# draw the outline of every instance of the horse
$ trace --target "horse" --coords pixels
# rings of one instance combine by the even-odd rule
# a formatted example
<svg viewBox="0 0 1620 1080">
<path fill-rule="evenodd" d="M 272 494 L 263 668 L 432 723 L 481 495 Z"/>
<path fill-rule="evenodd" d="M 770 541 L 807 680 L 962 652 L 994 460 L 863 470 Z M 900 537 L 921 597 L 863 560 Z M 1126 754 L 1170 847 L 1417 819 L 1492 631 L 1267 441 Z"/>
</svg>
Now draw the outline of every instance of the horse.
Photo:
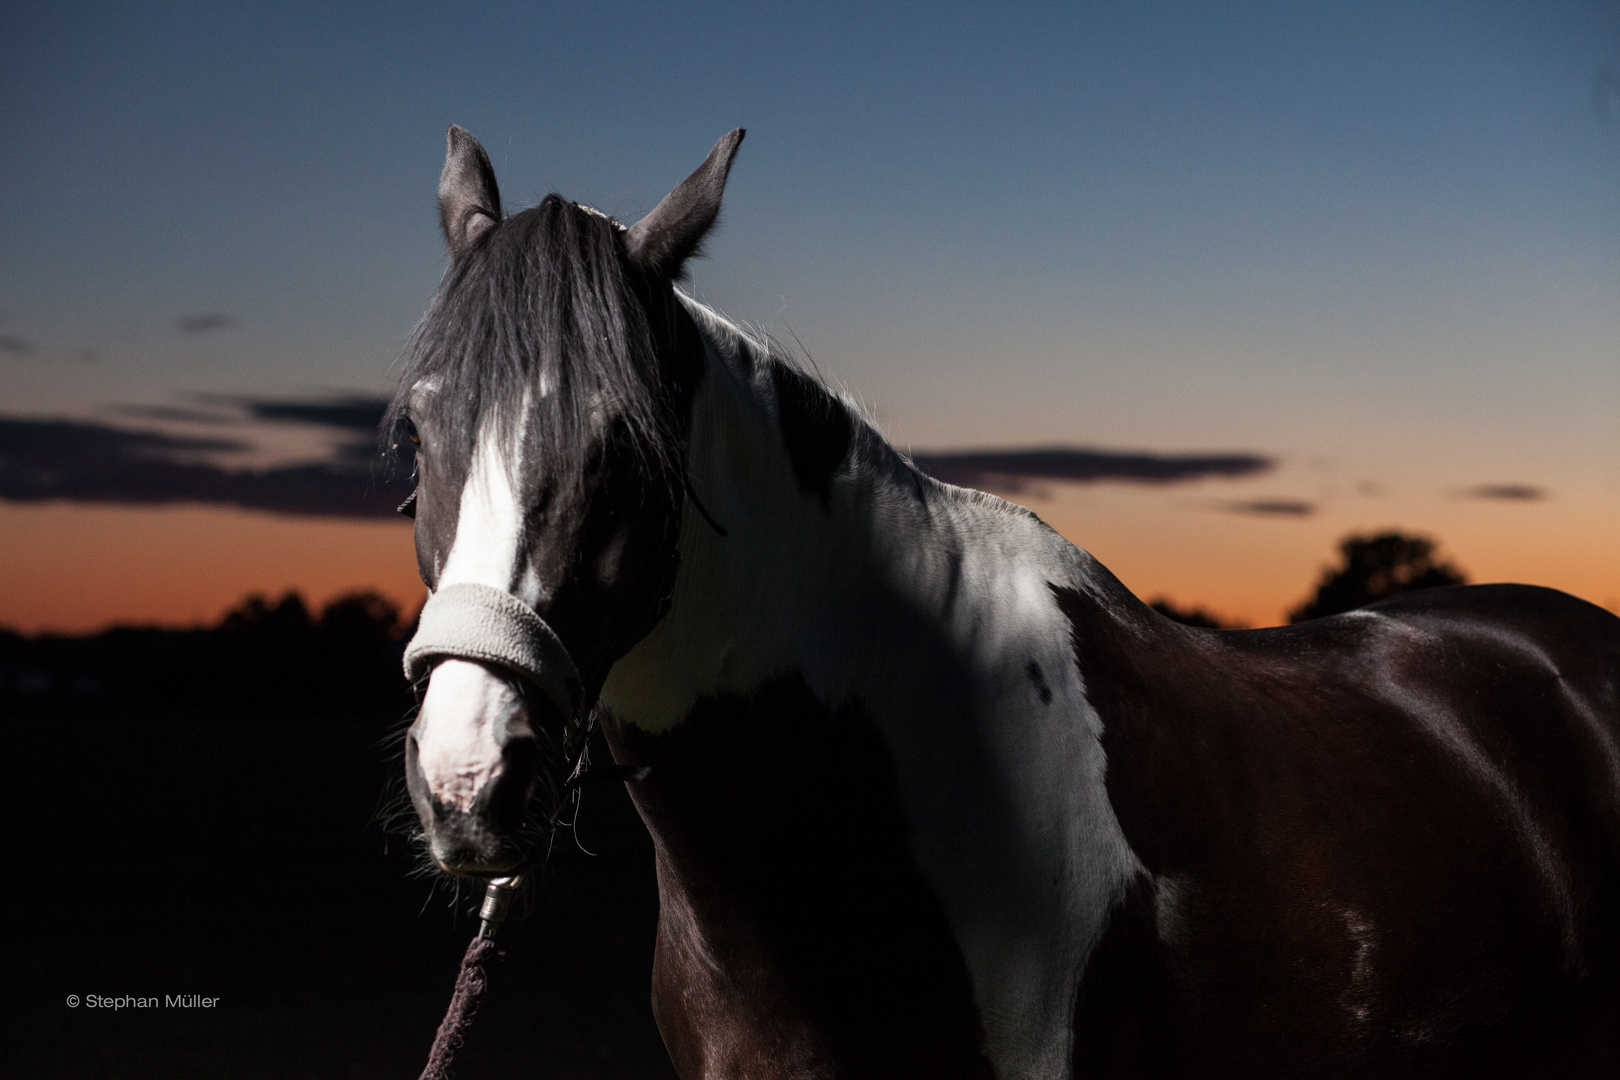
<svg viewBox="0 0 1620 1080">
<path fill-rule="evenodd" d="M 859 412 L 766 336 L 727 320 L 676 287 L 714 224 L 742 130 L 725 135 L 696 171 L 633 226 L 556 195 L 508 217 L 488 157 L 471 134 L 452 126 L 438 196 L 450 265 L 410 343 L 385 426 L 416 442 L 415 551 L 429 596 L 405 661 L 423 696 L 406 744 L 406 780 L 432 860 L 452 875 L 512 875 L 539 857 L 559 805 L 583 774 L 583 732 L 597 724 L 653 842 L 660 908 L 652 967 L 651 1008 L 680 1077 L 1620 1076 L 1620 619 L 1552 589 L 1504 584 L 1427 590 L 1302 625 L 1258 630 L 1198 630 L 1165 619 L 1027 508 L 927 477 Z"/>
</svg>

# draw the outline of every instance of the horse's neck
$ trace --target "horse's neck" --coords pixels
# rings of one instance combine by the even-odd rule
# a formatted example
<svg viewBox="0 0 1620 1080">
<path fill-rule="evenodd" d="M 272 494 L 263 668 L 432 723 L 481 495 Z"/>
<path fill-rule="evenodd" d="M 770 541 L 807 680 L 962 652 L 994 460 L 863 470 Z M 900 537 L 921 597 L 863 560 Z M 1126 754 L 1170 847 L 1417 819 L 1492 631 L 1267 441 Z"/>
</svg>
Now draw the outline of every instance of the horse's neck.
<svg viewBox="0 0 1620 1080">
<path fill-rule="evenodd" d="M 689 480 L 702 512 L 689 501 L 683 518 L 680 566 L 671 610 L 659 627 L 615 666 L 602 699 L 620 718 L 646 730 L 663 730 L 679 722 L 699 696 L 746 693 L 766 678 L 784 674 L 802 675 L 827 701 L 841 700 L 848 688 L 827 683 L 833 671 L 847 671 L 845 651 L 856 645 L 848 619 L 858 611 L 872 618 L 874 600 L 893 600 L 932 571 L 948 576 L 949 566 L 929 564 L 951 547 L 949 519 L 931 514 L 928 502 L 940 498 L 929 481 L 920 482 L 870 428 L 838 401 L 828 404 L 849 421 L 845 451 L 822 490 L 806 488 L 781 420 L 775 360 L 764 346 L 703 310 L 694 310 L 707 346 L 707 370 L 694 399 L 688 441 Z"/>
<path fill-rule="evenodd" d="M 616 664 L 602 692 L 616 753 L 654 769 L 636 796 L 662 851 L 691 863 L 660 879 L 665 903 L 681 909 L 685 876 L 706 872 L 688 831 L 707 822 L 707 841 L 743 860 L 804 855 L 769 847 L 760 837 L 822 838 L 919 884 L 883 901 L 949 924 L 933 942 L 972 986 L 985 1024 L 984 1049 L 1002 1075 L 1059 1075 L 1066 1067 L 1074 975 L 1130 869 L 1130 856 L 1106 802 L 1097 716 L 1086 701 L 1073 657 L 1073 636 L 1053 590 L 1087 588 L 1095 563 L 1018 506 L 922 478 L 859 419 L 850 416 L 844 455 L 829 468 L 836 440 L 807 429 L 802 400 L 784 425 L 777 363 L 734 330 L 699 320 L 711 345 L 708 370 L 695 399 L 689 438 L 690 485 L 724 536 L 691 506 L 683 517 L 680 569 L 670 611 L 652 633 Z M 818 905 L 860 926 L 872 898 L 860 888 L 809 882 L 782 871 Z M 733 916 L 708 911 L 696 936 L 717 949 Z M 897 822 L 890 846 L 873 853 L 878 820 Z M 907 956 L 895 970 L 934 970 Z M 859 798 L 847 819 L 835 813 L 854 792 Z M 840 859 L 817 848 L 804 865 Z M 766 907 L 786 902 L 775 894 L 753 898 Z M 704 801 L 724 796 L 724 813 Z"/>
</svg>

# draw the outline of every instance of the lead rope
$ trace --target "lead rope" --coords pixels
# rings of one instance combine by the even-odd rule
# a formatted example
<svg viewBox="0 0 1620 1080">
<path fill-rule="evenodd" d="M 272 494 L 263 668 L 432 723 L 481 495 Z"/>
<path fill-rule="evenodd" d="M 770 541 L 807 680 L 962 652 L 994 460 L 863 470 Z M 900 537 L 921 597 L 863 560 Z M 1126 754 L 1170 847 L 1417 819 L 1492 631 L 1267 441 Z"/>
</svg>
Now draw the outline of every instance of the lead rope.
<svg viewBox="0 0 1620 1080">
<path fill-rule="evenodd" d="M 496 931 L 505 917 L 511 899 L 521 882 L 521 875 L 491 879 L 487 887 L 480 913 L 480 928 L 464 955 L 450 1005 L 438 1029 L 427 1064 L 419 1080 L 448 1080 L 448 1071 L 454 1054 L 463 1045 L 465 1032 L 487 988 L 486 962 L 491 954 L 500 955 L 494 940 Z"/>
<path fill-rule="evenodd" d="M 480 928 L 466 950 L 447 1012 L 437 1031 L 428 1061 L 418 1080 L 448 1080 L 448 1071 L 454 1055 L 464 1043 L 465 1033 L 488 985 L 485 963 L 491 955 L 501 956 L 494 937 L 522 880 L 521 874 L 491 879 L 487 886 L 480 912 Z M 577 716 L 565 727 L 564 754 L 572 763 L 564 790 L 564 796 L 590 782 L 611 779 L 633 782 L 647 776 L 650 768 L 613 766 L 589 770 L 585 769 L 587 740 L 595 724 L 594 710 L 586 721 L 580 722 Z M 425 680 L 412 683 L 416 692 Z M 554 814 L 552 824 L 555 829 L 558 823 Z"/>
</svg>

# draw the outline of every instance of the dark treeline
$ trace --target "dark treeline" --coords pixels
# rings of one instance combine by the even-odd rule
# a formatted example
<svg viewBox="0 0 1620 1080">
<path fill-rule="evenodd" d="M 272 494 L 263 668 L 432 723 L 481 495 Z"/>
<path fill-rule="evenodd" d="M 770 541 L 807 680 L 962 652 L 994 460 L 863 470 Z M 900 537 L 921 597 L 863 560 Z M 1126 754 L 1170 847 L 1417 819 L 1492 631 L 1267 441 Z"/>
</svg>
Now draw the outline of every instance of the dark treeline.
<svg viewBox="0 0 1620 1080">
<path fill-rule="evenodd" d="M 85 703 L 116 698 L 123 706 L 194 706 L 318 702 L 322 709 L 342 708 L 403 713 L 411 701 L 398 667 L 404 644 L 399 607 L 373 591 L 342 596 L 314 615 L 296 592 L 273 602 L 251 595 L 212 628 L 195 630 L 117 628 L 86 637 L 46 635 L 31 638 L 0 630 L 0 693 L 21 698 L 69 699 Z"/>
</svg>

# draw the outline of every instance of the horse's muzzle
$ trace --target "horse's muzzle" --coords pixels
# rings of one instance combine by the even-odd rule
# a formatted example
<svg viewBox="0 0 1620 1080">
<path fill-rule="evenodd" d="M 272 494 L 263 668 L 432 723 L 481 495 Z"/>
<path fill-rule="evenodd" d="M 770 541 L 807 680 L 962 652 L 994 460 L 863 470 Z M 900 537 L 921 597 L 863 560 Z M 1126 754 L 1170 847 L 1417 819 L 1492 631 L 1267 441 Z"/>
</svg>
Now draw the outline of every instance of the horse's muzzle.
<svg viewBox="0 0 1620 1080">
<path fill-rule="evenodd" d="M 419 741 L 413 733 L 406 738 L 406 779 L 409 793 L 421 821 L 430 854 L 441 869 L 457 874 L 496 875 L 517 871 L 526 856 L 521 841 L 522 826 L 539 778 L 542 754 L 532 733 L 510 737 L 502 745 L 499 759 L 465 808 L 446 801 L 433 791 L 421 766 Z"/>
<path fill-rule="evenodd" d="M 407 740 L 407 783 L 435 862 L 450 872 L 497 875 L 510 872 L 522 863 L 521 832 L 544 762 L 535 733 L 536 710 L 567 723 L 580 709 L 581 682 L 572 658 L 542 616 L 516 597 L 487 585 L 466 582 L 447 585 L 429 597 L 404 658 L 407 678 L 427 685 L 419 718 Z"/>
</svg>

